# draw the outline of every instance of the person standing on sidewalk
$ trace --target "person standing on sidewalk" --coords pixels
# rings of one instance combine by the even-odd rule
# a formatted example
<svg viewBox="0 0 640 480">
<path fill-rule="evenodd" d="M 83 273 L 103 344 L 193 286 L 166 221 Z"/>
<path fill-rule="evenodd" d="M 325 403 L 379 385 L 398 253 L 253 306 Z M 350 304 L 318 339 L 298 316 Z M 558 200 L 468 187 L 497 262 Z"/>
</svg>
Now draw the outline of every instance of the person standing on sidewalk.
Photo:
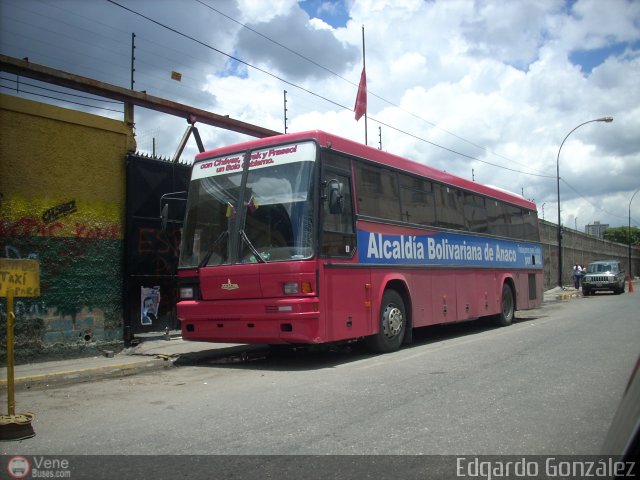
<svg viewBox="0 0 640 480">
<path fill-rule="evenodd" d="M 574 279 L 575 287 L 578 291 L 579 290 L 581 286 L 581 281 L 583 274 L 583 270 L 581 266 L 579 265 L 575 265 L 574 268 Z"/>
</svg>

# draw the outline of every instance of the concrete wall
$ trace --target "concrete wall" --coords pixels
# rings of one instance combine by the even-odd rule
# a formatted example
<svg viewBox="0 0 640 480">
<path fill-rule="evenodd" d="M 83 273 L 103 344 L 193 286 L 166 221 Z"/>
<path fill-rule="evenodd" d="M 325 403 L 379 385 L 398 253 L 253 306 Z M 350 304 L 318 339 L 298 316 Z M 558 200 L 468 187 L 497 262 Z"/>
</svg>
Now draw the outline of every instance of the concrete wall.
<svg viewBox="0 0 640 480">
<path fill-rule="evenodd" d="M 563 232 L 562 244 L 563 274 L 563 285 L 573 285 L 572 274 L 574 264 L 586 265 L 592 261 L 600 259 L 617 259 L 622 261 L 628 276 L 629 252 L 628 245 L 608 241 L 570 229 L 565 228 Z M 544 281 L 545 289 L 558 285 L 558 256 L 557 225 L 540 219 L 540 232 L 544 256 Z M 635 277 L 640 275 L 640 248 L 636 246 L 631 248 L 631 271 Z"/>
<path fill-rule="evenodd" d="M 60 350 L 121 341 L 123 320 L 122 303 L 122 264 L 125 203 L 125 152 L 136 150 L 132 130 L 122 122 L 0 94 L 0 172 L 0 256 L 11 258 L 35 258 L 40 261 L 41 277 L 41 297 L 16 299 L 16 356 L 29 358 Z M 6 304 L 0 300 L 0 326 L 5 332 Z M 1 334 L 0 354 L 5 358 L 5 335 Z"/>
</svg>

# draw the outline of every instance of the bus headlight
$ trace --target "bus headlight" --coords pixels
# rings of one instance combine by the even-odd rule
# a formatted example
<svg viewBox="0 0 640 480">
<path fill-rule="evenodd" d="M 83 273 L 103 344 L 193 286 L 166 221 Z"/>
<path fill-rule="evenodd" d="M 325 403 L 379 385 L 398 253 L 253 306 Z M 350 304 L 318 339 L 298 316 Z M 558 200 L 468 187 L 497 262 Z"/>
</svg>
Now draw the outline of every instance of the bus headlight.
<svg viewBox="0 0 640 480">
<path fill-rule="evenodd" d="M 179 292 L 179 296 L 181 300 L 189 300 L 194 298 L 194 296 L 193 287 L 180 287 Z"/>
<path fill-rule="evenodd" d="M 298 287 L 298 283 L 296 282 L 288 282 L 290 283 L 285 283 L 283 286 L 283 291 L 285 295 L 288 295 L 297 294 L 299 290 Z"/>
<path fill-rule="evenodd" d="M 288 282 L 283 285 L 283 293 L 286 295 L 292 295 L 300 293 L 306 294 L 313 293 L 311 282 L 304 281 L 299 284 L 296 282 Z"/>
</svg>

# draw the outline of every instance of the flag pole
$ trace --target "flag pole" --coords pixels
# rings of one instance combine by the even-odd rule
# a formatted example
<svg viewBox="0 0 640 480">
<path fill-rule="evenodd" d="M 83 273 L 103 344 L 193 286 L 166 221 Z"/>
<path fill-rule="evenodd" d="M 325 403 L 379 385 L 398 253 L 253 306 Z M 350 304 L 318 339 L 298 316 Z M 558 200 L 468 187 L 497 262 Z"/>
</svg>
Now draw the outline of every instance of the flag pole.
<svg viewBox="0 0 640 480">
<path fill-rule="evenodd" d="M 366 71 L 366 67 L 365 46 L 365 34 L 364 25 L 362 25 L 362 44 L 363 66 L 363 71 L 367 72 Z M 365 145 L 368 145 L 367 132 L 367 113 L 366 108 L 364 113 L 365 123 Z"/>
</svg>

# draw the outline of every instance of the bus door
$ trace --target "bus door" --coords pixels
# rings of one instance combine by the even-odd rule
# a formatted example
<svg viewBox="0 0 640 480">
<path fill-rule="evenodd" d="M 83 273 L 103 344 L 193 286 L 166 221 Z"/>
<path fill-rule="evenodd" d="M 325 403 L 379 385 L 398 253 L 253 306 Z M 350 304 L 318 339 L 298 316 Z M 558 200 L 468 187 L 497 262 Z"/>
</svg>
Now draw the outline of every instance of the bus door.
<svg viewBox="0 0 640 480">
<path fill-rule="evenodd" d="M 358 268 L 356 261 L 356 241 L 351 176 L 347 170 L 325 167 L 322 173 L 322 206 L 321 211 L 322 219 L 320 236 L 321 294 L 327 337 L 329 341 L 353 338 L 365 335 L 371 332 L 371 291 L 370 287 L 371 281 L 369 269 Z"/>
</svg>

